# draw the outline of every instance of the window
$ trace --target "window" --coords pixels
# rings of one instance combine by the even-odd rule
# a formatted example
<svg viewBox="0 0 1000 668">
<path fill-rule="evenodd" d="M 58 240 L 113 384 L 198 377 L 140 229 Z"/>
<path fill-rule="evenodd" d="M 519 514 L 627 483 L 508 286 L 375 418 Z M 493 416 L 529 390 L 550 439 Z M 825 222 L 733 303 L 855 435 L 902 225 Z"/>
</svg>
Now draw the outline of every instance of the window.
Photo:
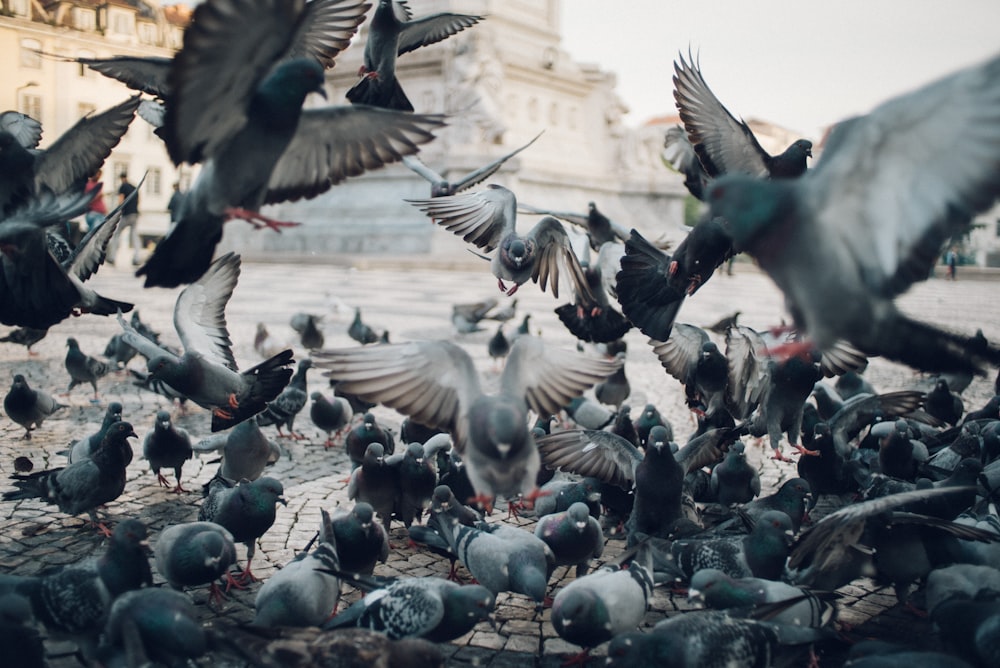
<svg viewBox="0 0 1000 668">
<path fill-rule="evenodd" d="M 9 0 L 8 6 L 12 13 L 18 16 L 27 16 L 28 12 L 29 0 Z"/>
<path fill-rule="evenodd" d="M 40 95 L 27 94 L 23 94 L 21 100 L 21 113 L 25 114 L 38 121 L 42 121 L 42 99 Z"/>
<path fill-rule="evenodd" d="M 111 14 L 110 19 L 112 32 L 121 35 L 131 35 L 133 32 L 133 16 L 124 12 L 115 12 Z"/>
<path fill-rule="evenodd" d="M 149 44 L 156 44 L 157 41 L 156 28 L 155 24 L 144 22 L 138 25 L 139 38 L 142 43 Z"/>
<path fill-rule="evenodd" d="M 75 28 L 82 31 L 92 31 L 96 29 L 96 12 L 92 9 L 77 7 L 72 9 L 73 23 Z"/>
<path fill-rule="evenodd" d="M 20 66 L 38 69 L 42 68 L 42 62 L 40 53 L 42 46 L 39 41 L 32 39 L 23 39 L 21 42 L 20 57 Z"/>
<path fill-rule="evenodd" d="M 77 108 L 77 117 L 82 118 L 96 111 L 96 106 L 92 104 L 88 103 L 78 103 Z"/>
<path fill-rule="evenodd" d="M 161 170 L 158 168 L 149 168 L 146 173 L 145 180 L 145 190 L 148 195 L 157 196 L 161 195 L 161 183 L 162 179 Z"/>
</svg>

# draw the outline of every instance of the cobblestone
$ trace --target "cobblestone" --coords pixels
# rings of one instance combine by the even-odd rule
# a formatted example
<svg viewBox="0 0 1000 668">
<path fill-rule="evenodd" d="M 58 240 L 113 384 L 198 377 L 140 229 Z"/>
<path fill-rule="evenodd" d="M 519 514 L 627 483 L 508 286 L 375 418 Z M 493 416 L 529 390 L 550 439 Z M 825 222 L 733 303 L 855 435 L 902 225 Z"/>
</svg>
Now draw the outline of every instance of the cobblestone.
<svg viewBox="0 0 1000 668">
<path fill-rule="evenodd" d="M 365 320 L 378 330 L 389 329 L 392 340 L 447 338 L 456 340 L 475 360 L 488 386 L 498 381 L 485 347 L 492 330 L 455 337 L 450 322 L 451 305 L 495 296 L 495 282 L 487 271 L 428 271 L 414 258 L 392 265 L 375 263 L 367 270 L 317 265 L 247 264 L 227 312 L 236 357 L 244 367 L 258 361 L 252 347 L 255 324 L 262 321 L 272 333 L 293 340 L 288 321 L 297 310 L 325 314 L 326 347 L 355 346 L 345 333 L 355 305 L 362 307 Z M 111 521 L 137 516 L 150 527 L 153 547 L 159 531 L 170 524 L 197 519 L 201 487 L 216 471 L 213 455 L 197 456 L 184 466 L 183 483 L 192 493 L 177 495 L 158 487 L 141 455 L 141 441 L 159 408 L 174 409 L 176 422 L 198 438 L 208 437 L 209 413 L 193 405 L 182 413 L 163 398 L 136 389 L 122 372 L 100 380 L 101 404 L 90 404 L 88 391 L 78 390 L 59 399 L 70 406 L 46 422 L 30 442 L 21 439 L 24 430 L 6 418 L 0 419 L 0 466 L 10 474 L 15 456 L 29 456 L 38 470 L 66 464 L 59 451 L 98 428 L 107 401 L 118 400 L 139 434 L 124 496 L 105 509 Z M 262 541 L 254 562 L 254 573 L 266 578 L 304 546 L 319 526 L 319 509 L 349 504 L 344 479 L 351 468 L 342 447 L 323 449 L 324 435 L 312 426 L 305 412 L 296 424 L 307 438 L 283 444 L 288 453 L 267 473 L 283 481 L 290 506 L 279 507 L 277 523 Z M 69 563 L 100 552 L 105 542 L 80 522 L 36 501 L 0 502 L 0 572 L 30 576 L 51 565 Z M 548 610 L 537 615 L 532 602 L 515 594 L 498 596 L 496 631 L 484 622 L 451 645 L 449 665 L 508 666 L 552 666 L 578 649 L 555 636 Z M 781 297 L 769 281 L 750 266 L 738 263 L 735 277 L 717 276 L 683 307 L 679 320 L 704 326 L 739 308 L 742 323 L 762 329 L 785 318 Z M 39 356 L 29 358 L 21 347 L 0 345 L 0 378 L 23 372 L 32 386 L 57 394 L 69 381 L 62 364 L 67 336 L 76 336 L 85 352 L 98 355 L 118 328 L 113 319 L 88 316 L 59 323 L 35 349 Z M 979 326 L 990 340 L 1000 340 L 1000 312 L 986 307 L 994 303 L 995 283 L 973 280 L 952 283 L 933 279 L 902 298 L 906 311 L 971 334 Z M 927 623 L 900 611 L 893 596 L 867 580 L 844 587 L 842 620 L 855 625 L 857 634 L 926 645 L 934 641 Z M 679 384 L 665 375 L 639 332 L 629 332 L 627 370 L 633 389 L 629 402 L 635 409 L 653 401 L 672 422 L 679 441 L 694 429 Z M 140 315 L 170 343 L 177 343 L 171 322 L 176 291 L 141 290 L 139 281 L 124 270 L 107 267 L 95 278 L 93 287 L 112 297 L 139 300 Z M 518 319 L 531 312 L 533 331 L 552 343 L 568 347 L 576 345 L 552 312 L 559 302 L 528 284 L 518 295 Z M 405 531 L 393 526 L 393 556 L 375 572 L 386 575 L 445 576 L 448 562 L 407 547 Z M 191 592 L 203 619 L 222 616 L 236 623 L 251 620 L 258 584 L 232 594 L 221 612 L 208 608 L 204 589 Z M 883 391 L 912 387 L 920 379 L 909 369 L 874 359 L 867 377 Z M 795 473 L 793 466 L 768 460 L 762 448 L 748 449 L 762 472 L 765 493 Z M 689 608 L 684 600 L 658 588 L 643 626 Z M 51 641 L 46 645 L 52 667 L 79 667 L 72 644 Z M 981 405 L 991 396 L 991 380 L 977 379 L 965 394 L 967 407 Z M 392 410 L 376 408 L 377 418 L 396 428 L 402 418 Z M 610 562 L 620 553 L 622 541 L 609 539 L 603 557 Z M 358 599 L 359 592 L 344 584 L 341 608 Z M 321 372 L 311 372 L 310 389 L 326 388 Z M 509 521 L 531 531 L 534 519 L 521 518 Z M 559 568 L 553 581 L 566 583 L 573 576 Z M 842 657 L 830 653 L 822 665 L 839 665 Z M 491 521 L 505 521 L 498 511 Z M 241 563 L 246 550 L 238 548 Z"/>
</svg>

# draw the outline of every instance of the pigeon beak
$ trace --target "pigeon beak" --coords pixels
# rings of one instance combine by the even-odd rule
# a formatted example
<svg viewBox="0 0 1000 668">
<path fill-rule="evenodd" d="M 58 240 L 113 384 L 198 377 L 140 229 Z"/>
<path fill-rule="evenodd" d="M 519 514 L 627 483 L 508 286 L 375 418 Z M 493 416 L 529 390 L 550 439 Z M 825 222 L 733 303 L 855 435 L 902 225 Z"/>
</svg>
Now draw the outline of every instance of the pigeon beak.
<svg viewBox="0 0 1000 668">
<path fill-rule="evenodd" d="M 135 432 L 134 430 L 130 430 L 128 434 L 127 433 L 126 438 L 135 437 L 137 438 L 138 436 Z"/>
<path fill-rule="evenodd" d="M 600 492 L 594 492 L 586 496 L 586 500 L 592 502 L 601 502 L 601 496 Z"/>
<path fill-rule="evenodd" d="M 688 589 L 688 602 L 695 605 L 699 607 L 704 607 L 704 597 L 701 591 L 696 589 Z"/>
<path fill-rule="evenodd" d="M 577 529 L 581 531 L 585 529 L 587 527 L 587 523 L 585 522 L 576 522 L 575 525 Z"/>
<path fill-rule="evenodd" d="M 495 446 L 502 458 L 506 458 L 510 451 L 512 446 L 510 443 L 499 443 Z"/>
<path fill-rule="evenodd" d="M 373 524 L 370 522 L 360 523 L 361 528 L 366 530 L 370 528 Z"/>
<path fill-rule="evenodd" d="M 287 500 L 283 497 L 278 497 L 276 500 L 287 507 Z"/>
</svg>

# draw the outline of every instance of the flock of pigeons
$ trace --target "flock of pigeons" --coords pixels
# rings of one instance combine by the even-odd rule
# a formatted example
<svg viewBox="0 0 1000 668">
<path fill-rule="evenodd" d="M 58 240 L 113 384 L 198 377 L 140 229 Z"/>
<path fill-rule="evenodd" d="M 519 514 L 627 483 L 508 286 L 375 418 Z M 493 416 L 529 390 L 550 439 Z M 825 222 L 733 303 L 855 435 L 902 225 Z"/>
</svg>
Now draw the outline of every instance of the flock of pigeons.
<svg viewBox="0 0 1000 668">
<path fill-rule="evenodd" d="M 414 112 L 395 74 L 396 57 L 474 26 L 485 17 L 446 13 L 415 19 L 401 0 L 379 0 L 372 15 L 362 71 L 346 106 L 304 107 L 372 7 L 361 0 L 208 0 L 198 6 L 176 57 L 88 59 L 79 62 L 144 93 L 80 122 L 43 151 L 39 123 L 14 111 L 0 115 L 0 322 L 21 328 L 7 338 L 29 347 L 70 314 L 116 315 L 122 329 L 100 361 L 67 340 L 70 386 L 91 385 L 138 354 L 146 359 L 142 387 L 210 410 L 212 437 L 196 443 L 161 410 L 142 450 L 160 484 L 183 493 L 182 468 L 195 452 L 220 451 L 220 470 L 204 489 L 197 521 L 166 527 L 155 539 L 155 568 L 169 586 L 153 588 L 145 525 L 130 518 L 108 529 L 97 512 L 123 494 L 135 431 L 112 401 L 99 431 L 69 448 L 67 466 L 36 473 L 20 458 L 5 502 L 39 497 L 69 515 L 84 514 L 111 539 L 100 557 L 26 577 L 0 574 L 0 633 L 13 665 L 45 665 L 38 624 L 77 643 L 85 660 L 103 665 L 182 665 L 213 652 L 252 665 L 443 665 L 439 644 L 460 637 L 491 615 L 498 593 L 513 592 L 550 609 L 556 633 L 586 652 L 609 640 L 608 666 L 763 666 L 838 642 L 836 590 L 863 576 L 892 584 L 902 604 L 917 581 L 925 584 L 925 607 L 940 631 L 941 653 L 866 641 L 851 648 L 852 666 L 995 666 L 1000 658 L 1000 522 L 994 506 L 1000 477 L 1000 394 L 980 410 L 966 412 L 958 392 L 1000 361 L 1000 350 L 982 337 L 950 332 L 901 314 L 892 299 L 931 271 L 942 245 L 1000 196 L 1000 57 L 956 73 L 835 127 L 816 168 L 806 169 L 813 145 L 804 139 L 771 157 L 714 96 L 691 57 L 675 62 L 675 98 L 684 126 L 667 132 L 665 154 L 708 213 L 671 254 L 590 209 L 583 215 L 519 205 L 513 192 L 497 184 L 465 194 L 528 144 L 451 184 L 414 155 L 448 119 Z M 580 343 L 578 351 L 557 348 L 526 332 L 509 343 L 499 327 L 489 354 L 505 361 L 496 383 L 484 383 L 469 353 L 452 341 L 387 342 L 356 316 L 349 332 L 362 346 L 326 350 L 318 318 L 303 313 L 292 322 L 312 356 L 293 365 L 292 350 L 271 350 L 262 326 L 256 344 L 264 361 L 242 372 L 236 364 L 224 314 L 242 269 L 238 254 L 214 255 L 224 222 L 235 217 L 276 229 L 289 224 L 260 215 L 263 204 L 315 196 L 347 177 L 400 160 L 431 183 L 431 197 L 410 203 L 484 253 L 500 290 L 509 297 L 530 280 L 559 298 L 560 282 L 573 298 L 555 312 Z M 70 249 L 60 224 L 86 210 L 91 198 L 83 183 L 105 160 L 137 112 L 155 125 L 173 161 L 202 164 L 177 223 L 138 272 L 148 286 L 183 287 L 172 318 L 182 350 L 165 345 L 126 303 L 102 297 L 83 284 L 101 266 L 120 208 Z M 310 416 L 332 447 L 343 443 L 353 464 L 347 493 L 356 505 L 323 519 L 313 543 L 256 589 L 254 625 L 201 624 L 185 589 L 209 586 L 213 605 L 223 605 L 224 589 L 250 586 L 256 542 L 273 526 L 285 487 L 266 470 L 281 452 L 260 428 L 298 439 L 294 421 L 311 399 Z M 749 252 L 784 292 L 794 325 L 760 333 L 737 323 L 738 314 L 712 328 L 725 342 L 676 318 L 682 304 L 734 253 Z M 666 372 L 680 381 L 699 429 L 679 448 L 671 424 L 650 404 L 632 421 L 622 336 L 634 326 L 645 334 Z M 416 543 L 471 572 L 475 585 L 437 578 L 383 578 L 373 572 L 389 555 L 388 531 L 395 518 Z M 63 405 L 18 374 L 4 400 L 4 412 L 31 436 Z M 936 375 L 932 389 L 878 394 L 859 374 L 877 354 Z M 745 435 L 767 437 L 776 459 L 788 459 L 783 440 L 798 454 L 798 476 L 768 495 L 747 457 Z M 673 615 L 640 634 L 653 588 L 686 587 L 689 598 L 713 610 Z M 515 315 L 493 301 L 456 305 L 452 321 L 460 335 Z M 511 512 L 537 514 L 535 533 L 487 519 L 500 498 Z M 809 515 L 820 495 L 852 495 L 861 499 L 813 523 Z M 378 424 L 369 411 L 377 403 L 407 415 L 398 435 Z M 307 394 L 306 375 L 312 366 L 325 370 L 337 395 Z M 626 540 L 622 557 L 590 572 L 608 540 Z M 574 566 L 576 578 L 549 598 L 549 581 L 558 566 Z M 342 582 L 368 593 L 336 615 Z M 587 243 L 577 251 L 562 220 L 587 228 Z M 529 231 L 518 231 L 517 214 L 543 216 Z M 243 569 L 234 573 L 237 542 L 248 549 Z"/>
</svg>

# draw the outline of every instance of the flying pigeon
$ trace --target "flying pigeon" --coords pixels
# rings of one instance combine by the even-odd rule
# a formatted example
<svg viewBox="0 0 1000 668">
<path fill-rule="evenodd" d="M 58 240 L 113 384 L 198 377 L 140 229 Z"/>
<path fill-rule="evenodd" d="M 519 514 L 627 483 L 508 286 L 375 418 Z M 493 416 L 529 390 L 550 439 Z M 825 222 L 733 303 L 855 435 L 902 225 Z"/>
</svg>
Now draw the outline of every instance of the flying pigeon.
<svg viewBox="0 0 1000 668">
<path fill-rule="evenodd" d="M 157 538 L 154 551 L 156 569 L 172 588 L 179 589 L 210 584 L 210 601 L 219 602 L 223 596 L 216 582 L 227 573 L 236 560 L 236 551 L 232 534 L 225 528 L 213 522 L 198 521 L 171 525 L 162 530 Z"/>
<path fill-rule="evenodd" d="M 186 431 L 173 425 L 169 411 L 159 410 L 156 415 L 153 428 L 145 437 L 143 448 L 144 457 L 149 461 L 151 470 L 157 476 L 157 483 L 169 489 L 170 485 L 161 472 L 161 468 L 173 468 L 177 485 L 171 490 L 176 493 L 185 492 L 181 484 L 181 472 L 184 462 L 192 458 L 193 452 L 190 437 Z"/>
<path fill-rule="evenodd" d="M 254 350 L 263 359 L 269 358 L 277 354 L 289 346 L 287 342 L 283 342 L 269 332 L 265 324 L 258 322 L 256 326 L 256 330 L 254 340 Z"/>
<path fill-rule="evenodd" d="M 213 522 L 220 525 L 231 533 L 234 541 L 243 543 L 247 548 L 247 560 L 246 565 L 238 579 L 240 584 L 256 580 L 251 571 L 251 562 L 256 549 L 256 541 L 270 529 L 276 518 L 276 503 L 288 504 L 282 496 L 284 490 L 282 484 L 274 478 L 263 477 L 251 482 L 242 482 L 234 487 L 228 486 L 223 480 L 214 480 L 208 496 L 199 509 L 198 521 Z"/>
<path fill-rule="evenodd" d="M 541 132 L 527 143 L 486 165 L 464 175 L 453 181 L 449 180 L 429 167 L 416 155 L 403 156 L 402 163 L 412 171 L 428 181 L 431 185 L 430 198 L 455 195 L 484 181 L 495 173 L 510 159 L 533 144 L 542 134 Z"/>
<path fill-rule="evenodd" d="M 292 361 L 292 350 L 287 350 L 242 373 L 237 370 L 226 323 L 225 310 L 240 273 L 240 256 L 229 253 L 216 260 L 204 275 L 181 292 L 174 307 L 174 325 L 185 351 L 179 356 L 154 343 L 134 330 L 119 315 L 119 321 L 125 333 L 125 341 L 147 358 L 150 374 L 166 382 L 171 388 L 202 406 L 212 410 L 212 432 L 219 431 L 237 424 L 259 413 L 286 385 L 292 373 L 286 366 Z"/>
<path fill-rule="evenodd" d="M 333 396 L 332 400 L 327 398 L 320 392 L 316 391 L 309 394 L 312 401 L 310 408 L 310 417 L 314 425 L 326 433 L 327 437 L 323 448 L 328 448 L 334 445 L 333 439 L 335 435 L 339 436 L 341 432 L 351 421 L 353 414 L 350 404 L 345 398 Z"/>
<path fill-rule="evenodd" d="M 886 102 L 867 115 L 840 123 L 831 134 L 818 167 L 795 181 L 761 181 L 737 174 L 720 178 L 709 188 L 710 215 L 724 217 L 738 247 L 752 254 L 784 293 L 796 325 L 823 351 L 842 338 L 869 355 L 881 355 L 925 371 L 975 371 L 985 364 L 1000 365 L 1000 349 L 979 344 L 971 337 L 950 332 L 905 316 L 895 306 L 893 298 L 927 276 L 944 241 L 967 230 L 971 216 L 995 202 L 1000 186 L 995 171 L 976 168 L 995 161 L 1000 141 L 1000 56 L 953 74 L 918 90 Z M 923 194 L 918 198 L 899 196 L 902 191 Z"/>
<path fill-rule="evenodd" d="M 452 312 L 451 321 L 457 333 L 464 334 L 480 331 L 479 323 L 484 319 L 488 318 L 491 311 L 496 308 L 498 301 L 495 297 L 478 302 L 452 305 Z"/>
<path fill-rule="evenodd" d="M 449 430 L 466 466 L 470 481 L 478 494 L 487 497 L 499 495 L 511 496 L 532 491 L 539 466 L 539 456 L 527 424 L 529 408 L 540 414 L 553 414 L 574 397 L 615 370 L 619 362 L 589 358 L 579 354 L 550 347 L 533 337 L 521 337 L 514 343 L 500 379 L 500 393 L 489 395 L 484 393 L 471 358 L 464 350 L 450 342 L 417 342 L 351 349 L 326 351 L 317 354 L 317 366 L 323 367 L 346 391 L 387 404 L 427 426 Z"/>
<path fill-rule="evenodd" d="M 405 0 L 380 0 L 372 17 L 364 52 L 364 64 L 359 73 L 361 79 L 345 94 L 351 102 L 407 112 L 414 111 L 396 76 L 396 62 L 397 56 L 443 40 L 479 22 L 484 17 L 444 12 L 412 20 L 412 12 Z"/>
<path fill-rule="evenodd" d="M 369 5 L 355 0 L 333 3 L 314 1 L 240 3 L 235 0 L 211 0 L 198 5 L 184 34 L 184 46 L 170 62 L 162 132 L 170 158 L 176 163 L 205 163 L 185 199 L 179 220 L 136 274 L 146 277 L 146 286 L 172 287 L 197 280 L 208 267 L 226 219 L 239 216 L 254 224 L 280 229 L 281 224 L 256 213 L 262 205 L 318 195 L 345 178 L 399 160 L 433 138 L 431 131 L 443 125 L 439 116 L 420 116 L 373 108 L 344 106 L 301 109 L 309 92 L 324 94 L 324 67 L 332 66 L 335 55 L 349 44 Z M 223 93 L 206 96 L 209 89 Z"/>
<path fill-rule="evenodd" d="M 265 408 L 257 417 L 257 421 L 260 426 L 277 425 L 279 437 L 287 437 L 298 440 L 306 437 L 302 434 L 294 432 L 293 425 L 298 414 L 306 405 L 308 396 L 307 389 L 307 373 L 313 364 L 311 359 L 306 358 L 299 361 L 296 372 L 289 383 L 273 401 L 269 402 Z M 287 426 L 288 435 L 282 433 L 282 425 Z"/>
<path fill-rule="evenodd" d="M 30 439 L 32 431 L 41 426 L 44 420 L 66 406 L 61 404 L 50 395 L 43 391 L 32 389 L 23 374 L 15 374 L 10 389 L 4 398 L 4 410 L 9 418 L 26 429 L 23 439 Z"/>
<path fill-rule="evenodd" d="M 548 215 L 565 221 L 585 230 L 587 235 L 590 248 L 598 252 L 605 243 L 615 243 L 626 240 L 630 234 L 627 229 L 611 220 L 599 210 L 596 204 L 592 200 L 588 205 L 588 210 L 587 214 L 550 210 L 523 204 L 519 205 L 519 209 L 524 212 L 542 215 Z"/>
<path fill-rule="evenodd" d="M 466 194 L 419 200 L 407 200 L 441 225 L 475 246 L 489 252 L 496 251 L 490 261 L 492 272 L 497 279 L 500 290 L 509 296 L 530 279 L 539 284 L 543 292 L 551 279 L 552 294 L 558 298 L 559 276 L 563 271 L 572 283 L 574 294 L 582 294 L 593 300 L 588 284 L 562 224 L 551 216 L 544 217 L 525 235 L 519 235 L 516 229 L 516 198 L 513 192 L 497 184 L 490 184 L 486 190 Z M 514 283 L 509 289 L 504 285 L 505 280 Z"/>
<path fill-rule="evenodd" d="M 41 471 L 22 477 L 15 477 L 13 484 L 18 490 L 3 493 L 4 500 L 35 498 L 57 505 L 59 510 L 69 515 L 76 515 L 86 511 L 93 525 L 109 534 L 107 528 L 97 520 L 96 508 L 115 500 L 123 493 L 126 481 L 126 468 L 133 456 L 131 446 L 126 439 L 137 436 L 128 422 L 117 422 L 109 428 L 100 447 L 89 458 L 62 468 Z"/>
<path fill-rule="evenodd" d="M 64 360 L 65 367 L 70 376 L 70 382 L 66 391 L 67 395 L 78 384 L 89 383 L 95 392 L 92 402 L 98 402 L 97 380 L 108 374 L 113 369 L 108 363 L 86 354 L 81 350 L 78 341 L 71 336 L 67 341 L 67 354 Z"/>
<path fill-rule="evenodd" d="M 622 338 L 633 325 L 610 304 L 609 295 L 618 295 L 615 280 L 622 252 L 620 244 L 608 242 L 600 246 L 596 263 L 590 260 L 590 246 L 585 246 L 578 260 L 582 269 L 593 299 L 589 299 L 586 294 L 577 294 L 575 302 L 556 307 L 555 311 L 560 320 L 573 335 L 581 341 L 597 343 L 607 343 Z"/>
<path fill-rule="evenodd" d="M 332 524 L 341 570 L 354 574 L 371 575 L 377 562 L 385 562 L 389 555 L 389 546 L 388 537 L 382 525 L 374 521 L 374 510 L 368 502 L 358 501 L 350 511 L 341 510 L 333 515 Z"/>
</svg>

